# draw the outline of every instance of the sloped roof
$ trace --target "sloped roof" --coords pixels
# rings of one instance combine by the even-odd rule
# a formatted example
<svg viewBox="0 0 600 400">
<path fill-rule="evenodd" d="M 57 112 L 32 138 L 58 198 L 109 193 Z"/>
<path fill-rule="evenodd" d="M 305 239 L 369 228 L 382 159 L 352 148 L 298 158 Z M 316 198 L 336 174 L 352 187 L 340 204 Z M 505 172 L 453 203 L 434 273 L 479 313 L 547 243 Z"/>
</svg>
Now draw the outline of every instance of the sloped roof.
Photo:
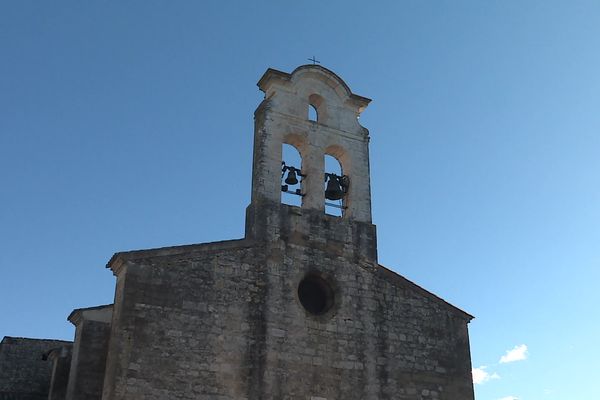
<svg viewBox="0 0 600 400">
<path fill-rule="evenodd" d="M 475 318 L 474 316 L 455 306 L 433 293 L 427 290 L 390 269 L 382 265 L 378 264 L 378 268 L 377 273 L 381 274 L 388 280 L 401 286 L 406 287 L 430 299 L 443 305 L 452 311 L 457 313 L 462 316 L 468 321 L 469 321 Z"/>
</svg>

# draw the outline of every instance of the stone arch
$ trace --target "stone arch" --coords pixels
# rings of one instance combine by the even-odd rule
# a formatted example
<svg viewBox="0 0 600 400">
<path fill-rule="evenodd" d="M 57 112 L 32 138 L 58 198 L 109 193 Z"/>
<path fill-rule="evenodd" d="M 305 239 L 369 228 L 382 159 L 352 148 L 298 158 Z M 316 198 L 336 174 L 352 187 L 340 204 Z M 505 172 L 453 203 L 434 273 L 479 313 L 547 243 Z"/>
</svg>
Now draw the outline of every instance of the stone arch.
<svg viewBox="0 0 600 400">
<path fill-rule="evenodd" d="M 359 110 L 362 111 L 366 106 L 370 100 L 360 96 L 353 94 L 347 84 L 336 74 L 332 71 L 324 67 L 317 65 L 304 65 L 295 69 L 289 76 L 290 79 L 295 80 L 310 78 L 320 82 L 325 86 L 330 88 L 335 92 L 341 103 L 345 102 L 349 99 L 363 103 L 359 105 Z"/>
<path fill-rule="evenodd" d="M 303 159 L 306 155 L 306 149 L 307 141 L 304 135 L 296 133 L 289 133 L 284 135 L 282 140 L 282 144 L 292 145 L 300 154 Z"/>
<path fill-rule="evenodd" d="M 351 162 L 351 158 L 348 153 L 348 152 L 343 146 L 336 144 L 325 147 L 324 154 L 334 157 L 340 164 L 342 169 L 342 173 L 349 176 L 351 173 L 352 164 Z"/>
</svg>

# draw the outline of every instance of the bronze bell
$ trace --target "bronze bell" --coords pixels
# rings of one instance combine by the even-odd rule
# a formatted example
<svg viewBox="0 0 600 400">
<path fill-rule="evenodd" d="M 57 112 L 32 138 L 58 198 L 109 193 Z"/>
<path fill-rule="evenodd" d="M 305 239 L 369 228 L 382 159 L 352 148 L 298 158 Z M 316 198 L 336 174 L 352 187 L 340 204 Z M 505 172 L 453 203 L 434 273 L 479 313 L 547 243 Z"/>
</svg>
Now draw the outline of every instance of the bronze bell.
<svg viewBox="0 0 600 400">
<path fill-rule="evenodd" d="M 329 178 L 325 192 L 326 199 L 331 200 L 339 200 L 343 198 L 345 194 L 343 190 L 337 177 L 329 175 L 328 178 Z"/>
<path fill-rule="evenodd" d="M 285 182 L 286 184 L 290 185 L 294 185 L 298 184 L 298 180 L 296 175 L 295 168 L 289 168 L 288 176 L 286 177 Z"/>
</svg>

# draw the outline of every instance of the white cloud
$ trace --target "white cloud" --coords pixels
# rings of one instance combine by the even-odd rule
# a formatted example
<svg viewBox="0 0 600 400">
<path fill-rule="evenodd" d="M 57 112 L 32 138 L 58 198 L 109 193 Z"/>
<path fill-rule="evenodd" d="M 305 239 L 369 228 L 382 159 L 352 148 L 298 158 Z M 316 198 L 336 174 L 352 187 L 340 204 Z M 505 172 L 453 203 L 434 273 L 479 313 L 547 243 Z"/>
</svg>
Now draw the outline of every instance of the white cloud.
<svg viewBox="0 0 600 400">
<path fill-rule="evenodd" d="M 485 369 L 488 367 L 484 366 L 480 366 L 482 367 L 472 369 L 472 373 L 473 381 L 476 384 L 482 384 L 492 379 L 498 379 L 501 377 L 496 373 L 488 373 Z"/>
<path fill-rule="evenodd" d="M 521 360 L 525 360 L 527 357 L 527 346 L 524 344 L 516 346 L 511 350 L 508 350 L 505 355 L 500 358 L 500 363 L 508 363 Z M 503 400 L 505 399 L 500 399 Z"/>
<path fill-rule="evenodd" d="M 514 396 L 505 396 L 507 397 L 503 397 L 497 400 L 519 400 L 518 397 Z"/>
</svg>

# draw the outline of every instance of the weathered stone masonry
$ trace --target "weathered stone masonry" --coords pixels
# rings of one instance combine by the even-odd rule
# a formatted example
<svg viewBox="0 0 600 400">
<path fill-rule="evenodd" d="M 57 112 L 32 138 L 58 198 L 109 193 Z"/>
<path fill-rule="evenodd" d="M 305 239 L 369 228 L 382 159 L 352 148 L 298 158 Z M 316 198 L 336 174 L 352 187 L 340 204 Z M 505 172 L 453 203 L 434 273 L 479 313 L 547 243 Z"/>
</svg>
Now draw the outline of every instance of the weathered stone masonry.
<svg viewBox="0 0 600 400">
<path fill-rule="evenodd" d="M 37 400 L 47 399 L 52 375 L 52 364 L 44 359 L 44 355 L 54 349 L 59 349 L 65 346 L 70 347 L 71 342 L 47 339 L 35 339 L 8 337 L 4 337 L 0 345 L 0 400 Z"/>
</svg>

